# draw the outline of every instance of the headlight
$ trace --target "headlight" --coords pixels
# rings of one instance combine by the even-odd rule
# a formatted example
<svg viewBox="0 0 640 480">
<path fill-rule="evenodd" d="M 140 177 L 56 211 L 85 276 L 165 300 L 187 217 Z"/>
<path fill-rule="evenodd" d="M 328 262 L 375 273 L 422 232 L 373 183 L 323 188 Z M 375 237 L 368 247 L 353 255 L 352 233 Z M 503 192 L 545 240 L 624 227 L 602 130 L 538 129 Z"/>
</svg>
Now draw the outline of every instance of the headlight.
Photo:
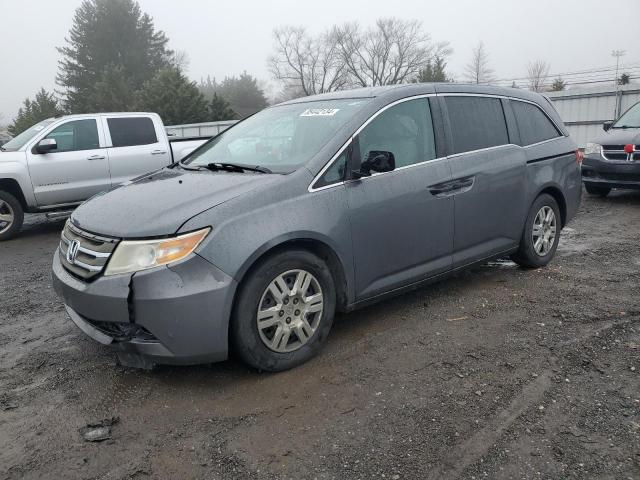
<svg viewBox="0 0 640 480">
<path fill-rule="evenodd" d="M 600 155 L 602 151 L 602 147 L 600 144 L 594 143 L 587 143 L 584 152 L 585 155 Z"/>
<path fill-rule="evenodd" d="M 193 252 L 209 232 L 210 228 L 200 230 L 172 238 L 152 240 L 132 241 L 121 241 L 112 255 L 105 271 L 105 275 L 111 275 L 134 272 L 151 268 L 181 260 Z"/>
</svg>

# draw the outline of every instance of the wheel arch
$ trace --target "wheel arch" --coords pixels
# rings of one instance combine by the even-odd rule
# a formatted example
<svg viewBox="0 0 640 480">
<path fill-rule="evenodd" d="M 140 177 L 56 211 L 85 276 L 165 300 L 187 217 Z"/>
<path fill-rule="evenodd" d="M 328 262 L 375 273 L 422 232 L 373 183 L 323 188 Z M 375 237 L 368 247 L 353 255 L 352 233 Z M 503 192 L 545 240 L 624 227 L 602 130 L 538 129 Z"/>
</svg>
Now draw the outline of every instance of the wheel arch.
<svg viewBox="0 0 640 480">
<path fill-rule="evenodd" d="M 304 249 L 318 256 L 326 262 L 332 274 L 336 288 L 336 307 L 338 311 L 345 311 L 349 304 L 351 284 L 345 265 L 335 249 L 325 240 L 311 233 L 307 232 L 298 236 L 287 236 L 272 240 L 261 247 L 244 263 L 235 276 L 238 283 L 237 293 L 252 270 L 267 258 L 277 253 L 293 248 Z"/>
<path fill-rule="evenodd" d="M 14 196 L 18 200 L 24 211 L 28 211 L 28 206 L 23 191 L 16 179 L 9 178 L 0 178 L 0 191 L 4 191 Z"/>
<path fill-rule="evenodd" d="M 553 197 L 556 201 L 560 210 L 561 222 L 561 229 L 565 226 L 567 222 L 567 205 L 565 197 L 560 188 L 557 185 L 551 184 L 543 187 L 537 194 L 533 199 L 531 203 L 533 204 L 538 197 L 543 194 L 548 194 Z"/>
</svg>

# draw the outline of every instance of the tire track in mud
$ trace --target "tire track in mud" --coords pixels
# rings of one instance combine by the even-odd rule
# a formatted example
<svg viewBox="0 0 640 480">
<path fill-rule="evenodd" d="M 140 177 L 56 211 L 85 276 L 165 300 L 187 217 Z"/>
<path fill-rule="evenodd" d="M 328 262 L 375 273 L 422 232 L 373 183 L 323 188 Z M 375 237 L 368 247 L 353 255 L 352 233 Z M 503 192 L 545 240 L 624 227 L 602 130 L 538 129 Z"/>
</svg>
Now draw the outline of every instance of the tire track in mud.
<svg viewBox="0 0 640 480">
<path fill-rule="evenodd" d="M 491 422 L 460 445 L 447 457 L 442 462 L 442 466 L 427 477 L 428 479 L 459 478 L 467 468 L 481 460 L 500 439 L 505 431 L 523 414 L 533 406 L 542 402 L 544 396 L 553 386 L 554 370 L 560 366 L 562 355 L 555 355 L 549 358 L 549 367 L 542 372 L 536 379 L 528 383 L 512 401 L 509 406 L 498 413 Z M 559 343 L 554 350 L 570 347 L 586 343 L 615 328 L 622 327 L 631 323 L 631 318 L 620 323 L 607 322 L 602 326 L 576 338 Z"/>
</svg>

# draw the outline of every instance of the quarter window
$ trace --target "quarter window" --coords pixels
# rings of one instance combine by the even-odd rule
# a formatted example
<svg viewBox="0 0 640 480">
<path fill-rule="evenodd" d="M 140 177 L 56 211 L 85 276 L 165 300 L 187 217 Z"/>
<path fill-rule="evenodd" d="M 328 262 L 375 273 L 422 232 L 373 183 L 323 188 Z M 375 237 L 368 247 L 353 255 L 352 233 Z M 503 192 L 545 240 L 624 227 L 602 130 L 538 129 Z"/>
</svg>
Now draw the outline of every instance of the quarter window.
<svg viewBox="0 0 640 480">
<path fill-rule="evenodd" d="M 521 146 L 529 145 L 561 136 L 559 131 L 543 111 L 537 106 L 529 103 L 518 101 L 511 101 L 520 135 L 521 142 Z"/>
<path fill-rule="evenodd" d="M 157 138 L 153 121 L 147 117 L 125 117 L 121 118 L 110 118 L 106 120 L 109 128 L 113 147 L 121 147 L 141 145 L 147 145 L 157 143 Z"/>
<path fill-rule="evenodd" d="M 45 138 L 56 140 L 57 149 L 50 153 L 89 150 L 100 148 L 96 119 L 84 119 L 82 120 L 76 120 L 67 122 L 51 131 Z"/>
<path fill-rule="evenodd" d="M 452 132 L 453 148 L 453 153 L 460 153 L 508 144 L 509 140 L 506 122 L 500 99 L 487 97 L 463 96 L 446 96 L 445 100 Z"/>
<path fill-rule="evenodd" d="M 362 161 L 366 160 L 372 151 L 388 151 L 394 155 L 396 168 L 410 165 L 434 159 L 436 155 L 433 126 L 429 104 L 426 98 L 421 98 L 400 103 L 382 112 L 365 127 L 358 136 L 359 146 Z"/>
</svg>

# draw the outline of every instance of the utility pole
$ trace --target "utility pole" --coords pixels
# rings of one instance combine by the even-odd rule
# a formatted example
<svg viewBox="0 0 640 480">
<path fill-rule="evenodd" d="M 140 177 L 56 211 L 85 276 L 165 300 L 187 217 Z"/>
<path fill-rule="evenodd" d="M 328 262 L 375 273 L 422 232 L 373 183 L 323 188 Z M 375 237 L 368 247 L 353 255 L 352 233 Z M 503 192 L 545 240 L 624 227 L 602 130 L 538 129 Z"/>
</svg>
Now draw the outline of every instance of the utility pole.
<svg viewBox="0 0 640 480">
<path fill-rule="evenodd" d="M 615 83 L 615 107 L 614 120 L 618 118 L 620 101 L 619 96 L 619 77 L 618 79 L 619 69 L 620 57 L 624 56 L 626 52 L 625 50 L 613 50 L 611 55 L 616 58 Z"/>
</svg>

